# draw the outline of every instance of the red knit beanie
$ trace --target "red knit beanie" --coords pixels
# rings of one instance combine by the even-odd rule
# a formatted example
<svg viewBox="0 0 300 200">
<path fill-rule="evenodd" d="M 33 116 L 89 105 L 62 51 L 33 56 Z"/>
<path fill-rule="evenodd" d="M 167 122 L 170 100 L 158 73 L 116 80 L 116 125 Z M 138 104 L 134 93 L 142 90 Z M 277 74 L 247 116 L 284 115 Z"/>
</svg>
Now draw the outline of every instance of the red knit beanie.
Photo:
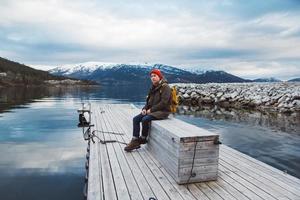
<svg viewBox="0 0 300 200">
<path fill-rule="evenodd" d="M 160 70 L 158 69 L 152 69 L 150 73 L 150 75 L 153 74 L 157 74 L 155 75 L 159 76 L 160 79 L 163 79 L 163 76 Z"/>
</svg>

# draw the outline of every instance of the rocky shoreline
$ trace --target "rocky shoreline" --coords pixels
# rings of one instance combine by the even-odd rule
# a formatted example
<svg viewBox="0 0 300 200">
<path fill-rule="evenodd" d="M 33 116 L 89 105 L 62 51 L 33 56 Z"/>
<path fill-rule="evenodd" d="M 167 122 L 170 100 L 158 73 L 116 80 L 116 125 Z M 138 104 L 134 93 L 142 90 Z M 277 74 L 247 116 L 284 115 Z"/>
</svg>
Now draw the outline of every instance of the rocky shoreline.
<svg viewBox="0 0 300 200">
<path fill-rule="evenodd" d="M 281 82 L 279 83 L 222 83 L 194 84 L 187 84 L 181 83 L 171 84 L 176 86 L 180 105 L 197 106 L 217 106 L 225 108 L 248 109 L 254 110 L 287 113 L 300 112 L 300 83 L 294 82 Z"/>
<path fill-rule="evenodd" d="M 47 80 L 43 82 L 50 85 L 81 85 L 86 84 L 82 82 L 84 81 L 79 80 L 65 79 L 61 80 Z"/>
</svg>

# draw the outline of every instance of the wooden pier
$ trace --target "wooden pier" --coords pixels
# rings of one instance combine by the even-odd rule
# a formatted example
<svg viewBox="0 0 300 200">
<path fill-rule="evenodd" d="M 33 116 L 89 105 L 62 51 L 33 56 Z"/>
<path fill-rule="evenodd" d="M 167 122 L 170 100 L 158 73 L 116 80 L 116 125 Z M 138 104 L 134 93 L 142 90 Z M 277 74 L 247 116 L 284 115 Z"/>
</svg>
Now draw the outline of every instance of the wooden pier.
<svg viewBox="0 0 300 200">
<path fill-rule="evenodd" d="M 147 200 L 151 199 L 164 200 L 195 200 L 199 199 L 208 200 L 219 200 L 226 199 L 230 200 L 257 199 L 300 200 L 300 180 L 268 165 L 235 150 L 225 145 L 220 145 L 218 177 L 216 181 L 189 184 L 188 188 L 184 185 L 178 185 L 174 179 L 144 146 L 141 148 L 130 153 L 126 153 L 123 149 L 125 145 L 120 143 L 109 143 L 105 144 L 99 143 L 97 138 L 94 138 L 95 143 L 90 141 L 88 149 L 89 153 L 87 167 L 88 172 L 87 177 L 87 200 L 113 200 L 117 199 L 122 200 Z M 92 104 L 91 109 L 92 115 L 92 119 L 91 123 L 95 125 L 92 129 L 97 136 L 104 140 L 117 140 L 126 143 L 130 141 L 132 134 L 132 118 L 141 111 L 130 104 Z M 110 134 L 106 134 L 102 132 L 107 132 L 124 133 L 124 135 Z"/>
</svg>

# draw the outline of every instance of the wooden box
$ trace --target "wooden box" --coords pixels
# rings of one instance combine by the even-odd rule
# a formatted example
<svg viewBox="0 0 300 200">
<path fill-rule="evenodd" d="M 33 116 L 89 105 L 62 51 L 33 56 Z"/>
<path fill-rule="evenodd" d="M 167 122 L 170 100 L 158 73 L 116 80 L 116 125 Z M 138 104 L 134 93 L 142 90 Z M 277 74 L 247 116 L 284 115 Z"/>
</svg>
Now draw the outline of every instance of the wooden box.
<svg viewBox="0 0 300 200">
<path fill-rule="evenodd" d="M 189 183 L 205 181 L 216 180 L 218 175 L 219 141 L 219 135 L 198 127 L 174 118 L 171 119 L 152 121 L 150 134 L 147 147 L 151 153 L 174 178 L 178 184 L 185 184 L 189 179 Z"/>
</svg>

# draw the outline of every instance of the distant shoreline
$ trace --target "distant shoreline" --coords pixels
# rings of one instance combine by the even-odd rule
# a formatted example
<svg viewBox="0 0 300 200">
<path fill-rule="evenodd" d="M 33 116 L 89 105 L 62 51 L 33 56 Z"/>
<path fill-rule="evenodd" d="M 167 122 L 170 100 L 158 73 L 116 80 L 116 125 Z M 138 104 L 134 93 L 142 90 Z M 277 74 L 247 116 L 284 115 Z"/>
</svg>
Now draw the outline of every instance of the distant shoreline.
<svg viewBox="0 0 300 200">
<path fill-rule="evenodd" d="M 13 83 L 6 83 L 5 85 L 0 83 L 0 88 L 11 87 L 27 87 L 44 86 L 50 86 L 48 87 L 55 86 L 55 87 L 62 86 L 74 87 L 77 86 L 85 86 L 89 87 L 94 86 L 99 86 L 101 85 L 95 82 L 92 82 L 81 80 L 63 79 L 65 80 L 47 80 L 41 83 L 35 84 Z"/>
</svg>

